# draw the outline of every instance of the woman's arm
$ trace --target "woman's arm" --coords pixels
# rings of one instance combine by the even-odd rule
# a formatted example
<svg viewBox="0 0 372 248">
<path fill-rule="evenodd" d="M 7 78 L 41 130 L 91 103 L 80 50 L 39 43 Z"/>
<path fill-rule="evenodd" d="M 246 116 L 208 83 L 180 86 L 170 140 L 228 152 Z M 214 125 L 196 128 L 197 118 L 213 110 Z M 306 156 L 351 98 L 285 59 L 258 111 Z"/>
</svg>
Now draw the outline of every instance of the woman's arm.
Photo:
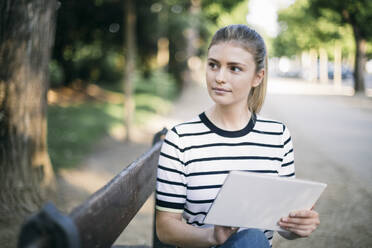
<svg viewBox="0 0 372 248">
<path fill-rule="evenodd" d="M 165 243 L 175 245 L 181 247 L 209 247 L 221 244 L 225 242 L 231 235 L 237 231 L 237 228 L 224 227 L 216 226 L 213 228 L 201 228 L 195 227 L 186 223 L 182 221 L 182 215 L 178 213 L 174 213 L 163 211 L 156 210 L 156 225 L 157 233 L 159 240 Z"/>
<path fill-rule="evenodd" d="M 291 233 L 278 232 L 281 236 L 287 239 L 293 239 L 303 237 L 307 237 L 314 231 L 315 231 L 319 224 L 320 224 L 319 215 L 317 212 L 312 209 L 310 210 L 305 210 L 295 211 L 289 214 L 289 216 L 281 218 L 278 224 L 283 228 L 291 232 Z"/>
</svg>

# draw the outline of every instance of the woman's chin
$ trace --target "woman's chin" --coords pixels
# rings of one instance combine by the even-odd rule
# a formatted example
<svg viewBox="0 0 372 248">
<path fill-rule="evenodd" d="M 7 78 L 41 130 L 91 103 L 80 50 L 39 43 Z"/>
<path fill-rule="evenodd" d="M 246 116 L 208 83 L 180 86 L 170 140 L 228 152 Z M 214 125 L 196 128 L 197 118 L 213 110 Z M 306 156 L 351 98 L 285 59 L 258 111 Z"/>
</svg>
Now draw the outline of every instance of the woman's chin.
<svg viewBox="0 0 372 248">
<path fill-rule="evenodd" d="M 234 103 L 233 100 L 228 97 L 227 94 L 216 94 L 216 93 L 212 91 L 208 91 L 210 97 L 215 104 L 223 106 L 227 106 L 232 104 Z"/>
<path fill-rule="evenodd" d="M 219 97 L 212 97 L 213 102 L 218 105 L 224 106 L 228 106 L 232 104 L 234 102 L 227 100 L 229 99 L 222 99 Z"/>
</svg>

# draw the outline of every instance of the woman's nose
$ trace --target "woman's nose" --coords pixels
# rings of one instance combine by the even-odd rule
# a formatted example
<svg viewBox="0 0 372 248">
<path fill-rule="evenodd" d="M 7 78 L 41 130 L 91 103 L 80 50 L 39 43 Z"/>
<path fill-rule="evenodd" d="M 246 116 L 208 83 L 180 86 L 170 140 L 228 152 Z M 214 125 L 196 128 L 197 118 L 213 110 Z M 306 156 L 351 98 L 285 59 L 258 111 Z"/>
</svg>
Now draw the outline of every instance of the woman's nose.
<svg viewBox="0 0 372 248">
<path fill-rule="evenodd" d="M 225 83 L 226 81 L 225 69 L 221 68 L 217 73 L 216 78 L 216 82 L 219 83 Z"/>
</svg>

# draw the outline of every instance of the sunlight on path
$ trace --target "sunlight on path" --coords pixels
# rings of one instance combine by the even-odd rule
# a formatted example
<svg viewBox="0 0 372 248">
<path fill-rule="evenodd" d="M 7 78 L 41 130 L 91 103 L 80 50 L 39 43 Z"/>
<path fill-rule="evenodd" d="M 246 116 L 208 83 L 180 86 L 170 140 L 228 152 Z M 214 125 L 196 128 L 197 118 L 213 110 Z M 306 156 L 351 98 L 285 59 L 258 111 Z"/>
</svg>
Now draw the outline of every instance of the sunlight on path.
<svg viewBox="0 0 372 248">
<path fill-rule="evenodd" d="M 292 94 L 299 95 L 341 95 L 350 96 L 354 95 L 354 89 L 349 86 L 339 86 L 331 84 L 312 83 L 297 79 L 281 78 L 269 78 L 268 89 L 268 94 L 285 94 L 294 95 Z"/>
<path fill-rule="evenodd" d="M 75 187 L 81 188 L 81 189 L 86 191 L 87 193 L 92 194 L 105 184 L 113 177 L 113 173 L 105 173 L 100 171 L 100 172 L 89 170 L 63 170 L 59 171 L 59 173 L 61 177 L 63 177 L 66 182 Z"/>
</svg>

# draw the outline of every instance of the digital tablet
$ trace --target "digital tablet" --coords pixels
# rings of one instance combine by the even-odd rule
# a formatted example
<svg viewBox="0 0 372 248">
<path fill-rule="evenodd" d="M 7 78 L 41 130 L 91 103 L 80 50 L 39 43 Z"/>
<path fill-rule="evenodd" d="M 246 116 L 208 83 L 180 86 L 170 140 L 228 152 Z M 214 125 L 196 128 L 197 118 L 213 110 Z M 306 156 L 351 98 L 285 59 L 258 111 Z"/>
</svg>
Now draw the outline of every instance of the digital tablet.
<svg viewBox="0 0 372 248">
<path fill-rule="evenodd" d="M 249 172 L 234 171 L 230 172 L 204 220 L 204 223 L 225 226 L 255 228 L 280 231 L 286 231 L 277 224 L 281 217 L 287 217 L 291 211 L 298 210 L 311 209 L 327 185 L 322 183 L 291 178 L 267 176 Z"/>
</svg>

